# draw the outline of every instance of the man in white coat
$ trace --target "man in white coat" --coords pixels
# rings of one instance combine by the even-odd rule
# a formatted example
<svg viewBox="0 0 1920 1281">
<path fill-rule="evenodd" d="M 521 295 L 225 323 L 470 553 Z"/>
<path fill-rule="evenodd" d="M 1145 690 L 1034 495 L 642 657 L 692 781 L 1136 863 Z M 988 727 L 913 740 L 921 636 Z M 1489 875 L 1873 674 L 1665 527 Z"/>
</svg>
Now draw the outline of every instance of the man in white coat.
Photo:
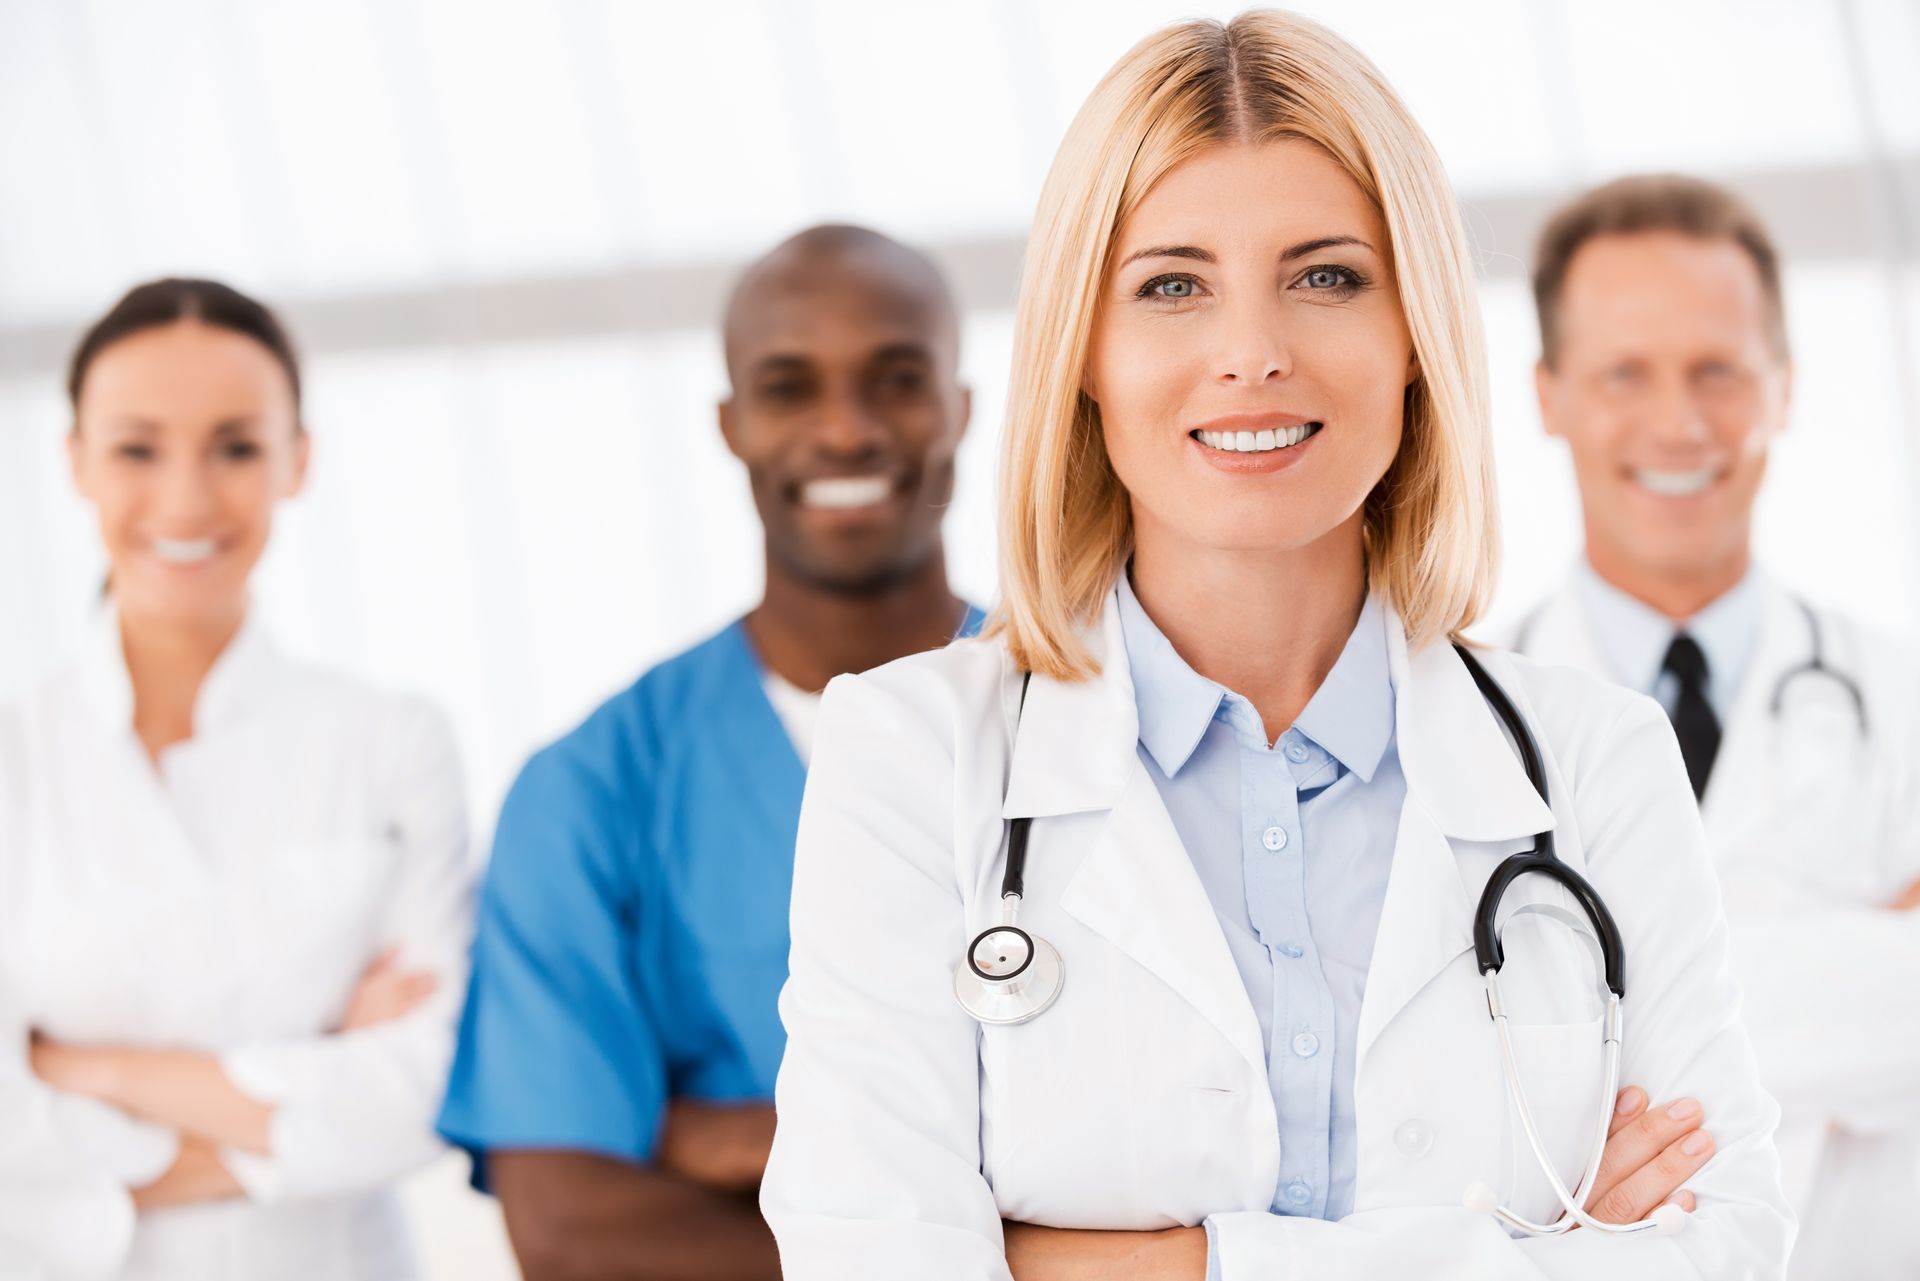
<svg viewBox="0 0 1920 1281">
<path fill-rule="evenodd" d="M 1513 646 L 1536 658 L 1594 670 L 1658 698 L 1670 714 L 1718 864 L 1762 1077 L 1784 1107 L 1779 1141 L 1788 1189 L 1803 1222 L 1790 1273 L 1798 1279 L 1920 1277 L 1920 848 L 1920 705 L 1914 647 L 1883 638 L 1777 584 L 1751 561 L 1751 517 L 1773 437 L 1786 425 L 1792 378 L 1776 252 L 1756 215 L 1729 192 L 1689 178 L 1639 176 L 1593 190 L 1556 214 L 1541 237 L 1532 278 L 1543 340 L 1536 385 L 1547 431 L 1568 442 L 1582 499 L 1586 550 L 1565 585 L 1524 619 Z"/>
</svg>

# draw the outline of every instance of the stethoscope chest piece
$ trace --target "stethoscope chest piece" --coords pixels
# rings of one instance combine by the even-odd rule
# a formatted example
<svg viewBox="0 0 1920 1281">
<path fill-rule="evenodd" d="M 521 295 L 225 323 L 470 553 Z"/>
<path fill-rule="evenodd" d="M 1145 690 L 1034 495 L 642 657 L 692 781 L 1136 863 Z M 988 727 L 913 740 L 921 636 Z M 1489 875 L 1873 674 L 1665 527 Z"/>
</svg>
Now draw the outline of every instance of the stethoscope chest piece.
<svg viewBox="0 0 1920 1281">
<path fill-rule="evenodd" d="M 1014 925 L 1005 922 L 976 934 L 962 963 L 954 971 L 953 989 L 957 1001 L 968 1014 L 983 1024 L 1003 1026 L 1022 1024 L 1047 1010 L 1057 1000 L 1063 985 L 1063 965 L 1058 951 L 1044 939 L 1036 938 Z"/>
</svg>

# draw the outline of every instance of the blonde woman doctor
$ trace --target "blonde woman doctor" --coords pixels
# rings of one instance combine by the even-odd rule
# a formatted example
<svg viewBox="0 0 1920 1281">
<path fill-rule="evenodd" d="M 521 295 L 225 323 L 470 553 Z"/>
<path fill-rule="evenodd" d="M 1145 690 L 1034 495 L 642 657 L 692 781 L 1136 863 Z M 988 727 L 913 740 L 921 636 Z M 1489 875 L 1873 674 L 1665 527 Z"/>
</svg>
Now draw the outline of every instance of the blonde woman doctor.
<svg viewBox="0 0 1920 1281">
<path fill-rule="evenodd" d="M 293 349 L 275 318 L 257 302 L 212 281 L 163 280 L 133 290 L 83 339 L 71 372 L 73 477 L 96 511 L 110 567 L 110 599 L 77 659 L 0 717 L 0 989 L 16 1003 L 0 1076 L 31 1088 L 39 1145 L 0 1144 L 0 1185 L 81 1171 L 112 1198 L 106 1211 L 42 1222 L 11 1248 L 36 1256 L 49 1276 L 111 1276 L 136 1281 L 396 1281 L 417 1276 L 390 1183 L 439 1150 L 431 1128 L 450 1051 L 468 936 L 470 879 L 459 772 L 445 722 L 428 707 L 286 656 L 255 618 L 247 586 L 279 501 L 300 487 L 308 450 Z"/>
<path fill-rule="evenodd" d="M 1003 600 L 989 637 L 836 681 L 825 696 L 799 833 L 776 1140 L 761 1197 L 789 1279 L 1202 1277 L 1722 1278 L 1778 1276 L 1791 1234 L 1770 1139 L 1777 1109 L 1760 1089 L 1727 963 L 1726 929 L 1679 754 L 1658 706 L 1583 675 L 1483 654 L 1545 756 L 1546 805 L 1450 638 L 1473 620 L 1491 585 L 1495 537 L 1481 344 L 1470 267 L 1450 190 L 1429 143 L 1370 63 L 1322 28 L 1280 13 L 1169 27 L 1122 58 L 1070 127 L 1040 202 L 1022 291 L 1003 479 Z M 1636 1221 L 1675 1195 L 1683 1230 L 1518 1237 L 1462 1196 L 1477 1183 L 1520 1217 L 1554 1219 L 1558 1204 L 1515 1119 L 1470 935 L 1474 906 L 1494 866 L 1546 832 L 1612 908 L 1627 958 L 1622 1099 L 1590 1203 L 1603 1226 Z M 1607 1111 L 1598 978 L 1566 892 L 1539 876 L 1519 880 L 1506 898 L 1503 1002 L 1544 1149 L 1571 1188 Z M 1000 918 L 1010 820 L 1031 819 L 1019 926 L 1057 950 L 1064 977 L 1052 1005 L 1019 1025 L 982 1025 L 958 1001 L 970 939 Z"/>
</svg>

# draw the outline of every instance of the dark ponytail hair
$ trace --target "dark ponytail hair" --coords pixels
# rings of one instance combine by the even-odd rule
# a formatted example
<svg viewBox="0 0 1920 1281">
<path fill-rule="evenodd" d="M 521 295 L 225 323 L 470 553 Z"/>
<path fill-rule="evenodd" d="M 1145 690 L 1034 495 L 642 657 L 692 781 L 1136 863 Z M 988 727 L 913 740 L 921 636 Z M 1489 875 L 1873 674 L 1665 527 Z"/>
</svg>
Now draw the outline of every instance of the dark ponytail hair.
<svg viewBox="0 0 1920 1281">
<path fill-rule="evenodd" d="M 262 303 L 222 283 L 206 279 L 166 278 L 135 286 L 85 333 L 70 362 L 67 387 L 70 402 L 76 409 L 85 377 L 97 356 L 114 343 L 144 331 L 186 321 L 194 321 L 239 333 L 263 345 L 285 371 L 292 388 L 297 423 L 301 388 L 298 357 L 288 333 L 274 313 Z"/>
</svg>

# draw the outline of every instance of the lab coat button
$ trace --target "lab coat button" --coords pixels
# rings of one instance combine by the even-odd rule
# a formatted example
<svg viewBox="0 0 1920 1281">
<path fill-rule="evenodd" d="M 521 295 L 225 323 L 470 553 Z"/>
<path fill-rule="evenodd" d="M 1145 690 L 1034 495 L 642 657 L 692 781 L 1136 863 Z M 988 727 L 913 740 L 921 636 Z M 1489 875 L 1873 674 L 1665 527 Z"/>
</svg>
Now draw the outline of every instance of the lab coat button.
<svg viewBox="0 0 1920 1281">
<path fill-rule="evenodd" d="M 1418 1159 L 1427 1155 L 1432 1149 L 1434 1138 L 1431 1126 L 1423 1120 L 1410 1119 L 1401 1123 L 1394 1132 L 1394 1142 L 1401 1152 L 1410 1159 Z"/>
<path fill-rule="evenodd" d="M 1311 1199 L 1312 1191 L 1308 1184 L 1302 1180 L 1296 1179 L 1287 1184 L 1285 1194 L 1287 1201 L 1296 1206 L 1303 1206 Z"/>
<path fill-rule="evenodd" d="M 1315 1055 L 1320 1045 L 1318 1037 L 1310 1032 L 1304 1032 L 1295 1036 L 1292 1041 L 1292 1048 L 1295 1054 L 1302 1058 L 1309 1058 Z"/>
<path fill-rule="evenodd" d="M 1277 826 L 1273 826 L 1266 829 L 1261 838 L 1265 847 L 1268 851 L 1278 851 L 1284 848 L 1288 839 L 1285 829 Z"/>
</svg>

